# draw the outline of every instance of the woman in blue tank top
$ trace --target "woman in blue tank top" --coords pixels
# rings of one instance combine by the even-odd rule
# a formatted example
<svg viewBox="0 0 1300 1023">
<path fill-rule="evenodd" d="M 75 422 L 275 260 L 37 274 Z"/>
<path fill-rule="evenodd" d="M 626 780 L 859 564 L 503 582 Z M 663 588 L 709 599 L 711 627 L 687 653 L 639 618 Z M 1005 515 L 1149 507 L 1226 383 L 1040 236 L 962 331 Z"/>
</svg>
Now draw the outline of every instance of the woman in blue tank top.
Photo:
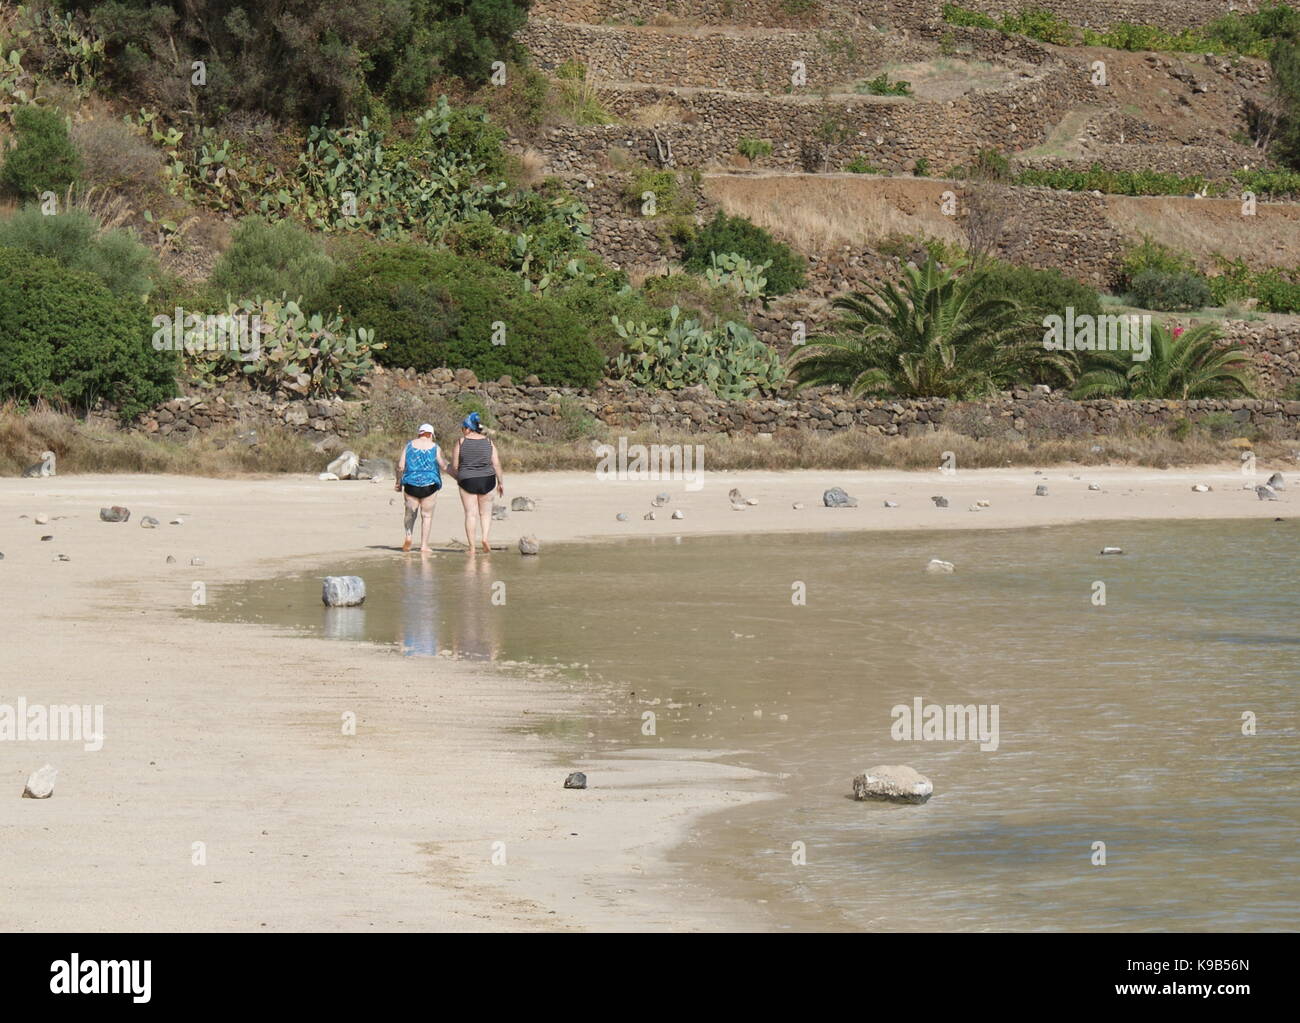
<svg viewBox="0 0 1300 1023">
<path fill-rule="evenodd" d="M 405 503 L 404 521 L 405 529 L 403 552 L 410 552 L 413 542 L 412 535 L 416 517 L 421 516 L 421 553 L 433 553 L 428 545 L 437 493 L 441 488 L 443 472 L 447 471 L 447 463 L 439 447 L 434 441 L 434 427 L 426 422 L 419 427 L 417 438 L 407 443 L 398 461 L 396 491 L 404 493 Z"/>
</svg>

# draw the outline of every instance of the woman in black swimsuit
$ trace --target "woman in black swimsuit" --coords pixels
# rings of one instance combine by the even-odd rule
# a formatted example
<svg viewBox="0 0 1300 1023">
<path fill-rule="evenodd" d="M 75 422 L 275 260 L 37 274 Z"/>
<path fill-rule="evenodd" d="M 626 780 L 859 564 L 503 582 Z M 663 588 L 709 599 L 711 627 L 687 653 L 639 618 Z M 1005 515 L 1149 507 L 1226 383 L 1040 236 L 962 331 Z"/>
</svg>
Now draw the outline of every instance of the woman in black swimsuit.
<svg viewBox="0 0 1300 1023">
<path fill-rule="evenodd" d="M 472 412 L 462 422 L 462 436 L 457 442 L 452 452 L 451 471 L 458 481 L 462 503 L 465 511 L 465 527 L 469 553 L 474 554 L 476 550 L 476 533 L 481 524 L 483 552 L 491 552 L 489 540 L 493 491 L 504 497 L 503 477 L 495 444 L 483 434 L 481 421 L 478 412 Z"/>
</svg>

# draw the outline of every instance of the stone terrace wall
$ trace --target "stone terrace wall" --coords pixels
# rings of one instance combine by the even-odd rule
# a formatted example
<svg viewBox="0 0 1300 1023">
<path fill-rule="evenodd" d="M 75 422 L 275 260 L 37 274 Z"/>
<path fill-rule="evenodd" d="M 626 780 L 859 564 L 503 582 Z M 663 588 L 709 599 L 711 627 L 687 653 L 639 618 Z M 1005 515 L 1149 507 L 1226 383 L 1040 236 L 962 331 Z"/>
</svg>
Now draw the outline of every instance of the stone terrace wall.
<svg viewBox="0 0 1300 1023">
<path fill-rule="evenodd" d="M 793 13 L 783 0 L 560 0 L 534 0 L 532 16 L 591 24 L 615 23 L 644 24 L 683 22 L 698 24 L 781 27 L 822 26 L 842 27 L 870 23 L 912 24 L 941 20 L 942 0 L 812 0 L 806 13 Z M 1219 0 L 1000 0 L 966 0 L 960 5 L 995 16 L 1032 7 L 1048 8 L 1076 25 L 1097 28 L 1124 21 L 1176 28 L 1205 24 L 1224 14 L 1227 6 Z M 1257 0 L 1241 0 L 1235 6 L 1245 11 L 1257 9 Z"/>
<path fill-rule="evenodd" d="M 527 436 L 559 436 L 575 404 L 614 430 L 656 429 L 697 434 L 764 434 L 794 430 L 835 431 L 854 429 L 877 436 L 917 435 L 944 427 L 972 437 L 1061 438 L 1167 426 L 1184 419 L 1199 422 L 1211 415 L 1229 415 L 1237 428 L 1256 427 L 1284 437 L 1300 437 L 1300 401 L 1256 400 L 1149 401 L 1139 402 L 1100 400 L 1081 402 L 1034 392 L 1017 392 L 983 403 L 955 403 L 943 399 L 857 400 L 834 394 L 732 402 L 694 390 L 642 394 L 628 385 L 612 382 L 592 392 L 490 383 L 469 387 L 454 380 L 451 371 L 436 371 L 416 380 L 404 380 L 405 388 L 429 397 L 454 398 L 469 389 L 485 400 L 502 431 Z M 364 411 L 361 402 L 326 401 L 274 403 L 259 394 L 178 398 L 141 418 L 136 429 L 184 441 L 215 427 L 265 428 L 269 425 L 287 425 L 320 440 L 353 436 L 355 418 Z"/>
<path fill-rule="evenodd" d="M 519 38 L 543 69 L 552 69 L 572 59 L 585 64 L 591 80 L 756 91 L 783 91 L 790 81 L 793 61 L 804 62 L 809 92 L 827 86 L 836 86 L 886 64 L 924 60 L 933 54 L 935 44 L 867 31 L 842 33 L 783 31 L 761 34 L 741 34 L 713 31 L 649 30 L 585 26 L 533 19 Z"/>
<path fill-rule="evenodd" d="M 966 160 L 980 149 L 1019 150 L 1042 142 L 1070 107 L 1086 101 L 1090 85 L 1071 68 L 1059 67 L 1038 72 L 1004 90 L 968 95 L 949 103 L 879 97 L 838 97 L 830 100 L 801 96 L 765 97 L 702 89 L 676 89 L 647 86 L 603 90 L 602 97 L 613 113 L 628 120 L 655 103 L 677 112 L 652 128 L 623 125 L 551 128 L 534 145 L 547 158 L 550 173 L 562 173 L 590 165 L 592 156 L 617 143 L 650 160 L 655 152 L 654 134 L 670 141 L 677 166 L 698 167 L 730 163 L 742 138 L 771 139 L 774 153 L 764 159 L 765 166 L 787 170 L 839 169 L 858 156 L 883 171 L 907 172 L 923 157 L 937 170 Z M 849 137 L 823 149 L 817 138 L 828 122 L 838 122 Z M 820 165 L 827 156 L 829 168 Z"/>
</svg>

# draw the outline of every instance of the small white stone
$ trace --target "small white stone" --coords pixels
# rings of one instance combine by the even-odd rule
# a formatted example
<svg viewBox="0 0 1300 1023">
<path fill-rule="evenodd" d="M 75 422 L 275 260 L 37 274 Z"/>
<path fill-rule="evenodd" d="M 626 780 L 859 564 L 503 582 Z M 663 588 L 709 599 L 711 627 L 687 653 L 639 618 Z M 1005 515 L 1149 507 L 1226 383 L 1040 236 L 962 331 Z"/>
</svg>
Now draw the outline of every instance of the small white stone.
<svg viewBox="0 0 1300 1023">
<path fill-rule="evenodd" d="M 52 795 L 58 772 L 55 768 L 47 764 L 31 774 L 28 779 L 23 794 L 23 798 L 44 799 L 48 798 Z"/>
</svg>

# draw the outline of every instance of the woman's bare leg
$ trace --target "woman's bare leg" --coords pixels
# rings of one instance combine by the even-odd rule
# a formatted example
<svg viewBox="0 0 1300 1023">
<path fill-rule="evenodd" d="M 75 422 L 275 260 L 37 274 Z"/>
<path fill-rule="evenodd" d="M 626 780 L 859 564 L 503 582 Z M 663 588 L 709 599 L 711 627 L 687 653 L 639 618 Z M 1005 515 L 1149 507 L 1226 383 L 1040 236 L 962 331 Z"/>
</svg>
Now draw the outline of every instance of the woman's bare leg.
<svg viewBox="0 0 1300 1023">
<path fill-rule="evenodd" d="M 421 553 L 432 553 L 428 541 L 431 530 L 437 495 L 436 493 L 422 500 L 419 505 L 422 518 L 421 525 Z"/>
<path fill-rule="evenodd" d="M 458 487 L 465 515 L 465 531 L 470 555 L 475 553 L 476 534 L 479 521 L 479 514 L 478 497 Z"/>
<path fill-rule="evenodd" d="M 477 496 L 477 508 L 481 525 L 483 551 L 489 554 L 491 549 L 489 539 L 492 517 L 492 506 L 494 491 L 490 491 L 486 494 Z"/>
<path fill-rule="evenodd" d="M 415 521 L 419 513 L 420 503 L 417 499 L 403 492 L 405 504 L 404 513 L 404 531 L 405 537 L 402 551 L 409 551 L 412 544 L 412 538 Z"/>
</svg>

